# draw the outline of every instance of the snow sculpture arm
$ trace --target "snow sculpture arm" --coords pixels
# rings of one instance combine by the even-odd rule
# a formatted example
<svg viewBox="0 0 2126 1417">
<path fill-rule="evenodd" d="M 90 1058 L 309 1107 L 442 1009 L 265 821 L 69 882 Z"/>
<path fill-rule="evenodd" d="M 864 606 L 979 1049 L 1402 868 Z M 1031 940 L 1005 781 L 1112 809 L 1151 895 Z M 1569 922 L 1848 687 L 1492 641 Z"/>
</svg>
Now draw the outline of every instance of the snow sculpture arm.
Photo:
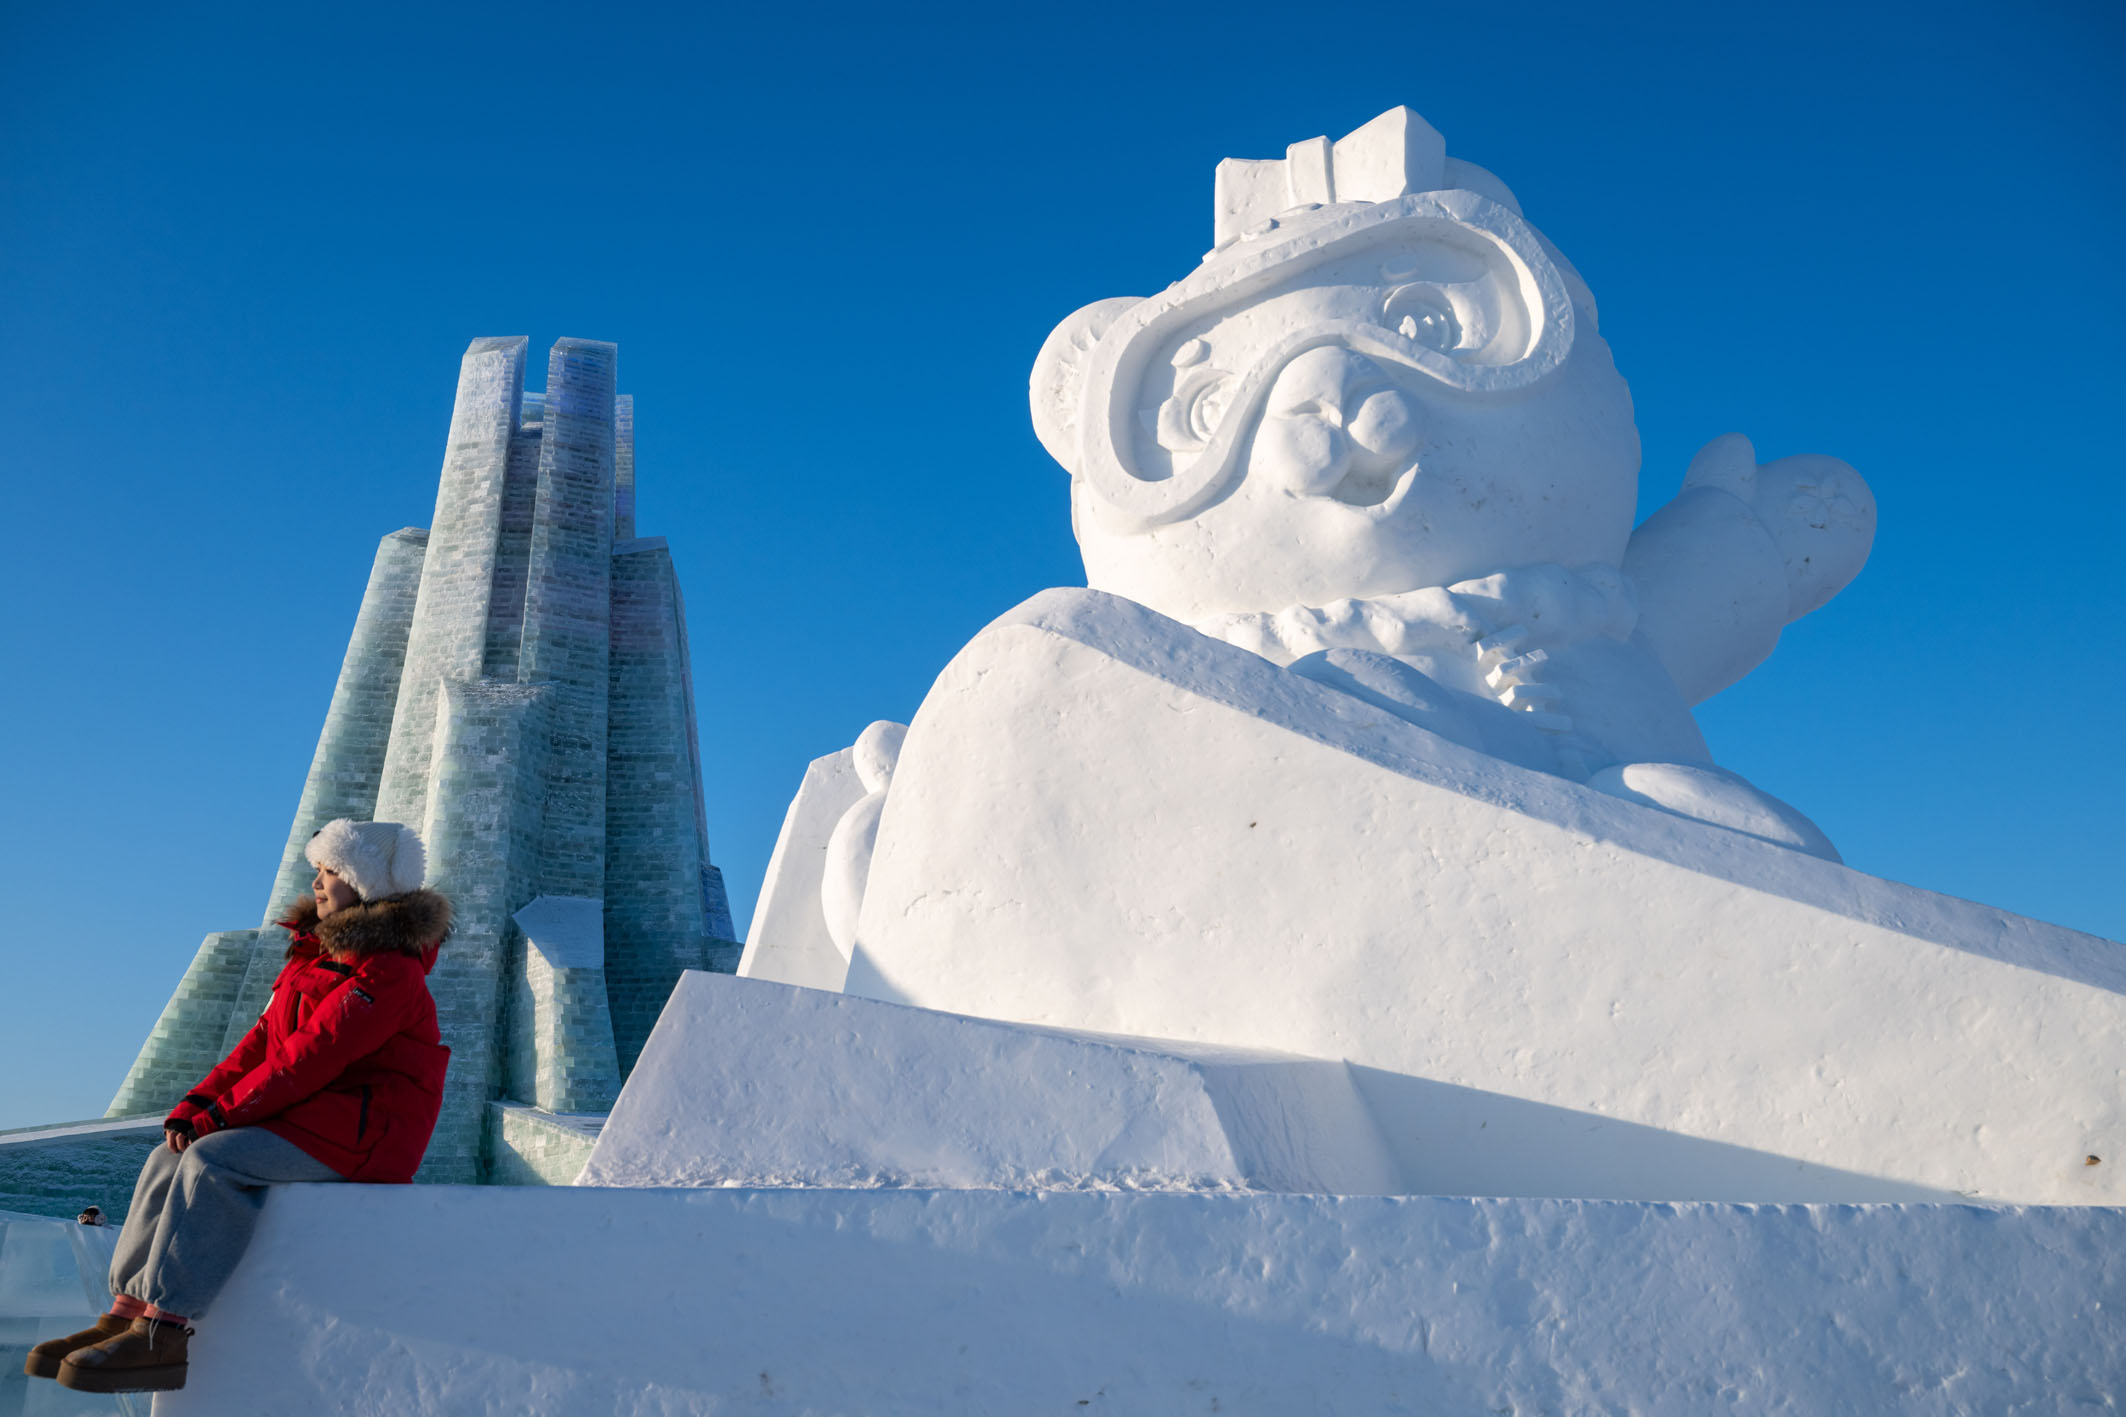
<svg viewBox="0 0 2126 1417">
<path fill-rule="evenodd" d="M 1637 593 L 1640 633 L 1692 705 L 1741 679 L 1771 653 L 1784 626 L 1830 601 L 1863 567 L 1872 543 L 1877 512 L 1870 488 L 1852 467 L 1833 456 L 1799 455 L 1759 466 L 1748 438 L 1732 433 L 1709 442 L 1690 463 L 1681 493 L 1634 531 L 1624 558 L 1624 571 Z"/>
</svg>

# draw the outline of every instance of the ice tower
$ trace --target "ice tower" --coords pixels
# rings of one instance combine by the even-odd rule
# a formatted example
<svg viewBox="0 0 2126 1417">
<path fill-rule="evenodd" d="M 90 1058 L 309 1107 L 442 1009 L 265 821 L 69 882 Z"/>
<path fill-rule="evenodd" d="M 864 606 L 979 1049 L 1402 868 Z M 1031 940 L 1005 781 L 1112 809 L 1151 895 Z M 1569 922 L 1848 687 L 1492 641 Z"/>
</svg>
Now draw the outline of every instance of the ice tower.
<svg viewBox="0 0 2126 1417">
<path fill-rule="evenodd" d="M 739 951 L 706 835 L 683 603 L 665 540 L 635 537 L 632 399 L 616 393 L 616 345 L 566 338 L 551 349 L 544 394 L 525 392 L 526 338 L 475 339 L 463 358 L 433 524 L 383 538 L 259 928 L 209 935 L 110 1106 L 109 1117 L 161 1113 L 231 1047 L 265 1006 L 288 939 L 274 922 L 308 885 L 304 843 L 336 816 L 414 824 L 430 845 L 431 881 L 455 902 L 457 928 L 430 981 L 453 1058 L 441 1119 L 421 1176 L 442 1182 L 570 1180 L 683 969 L 730 970 Z"/>
</svg>

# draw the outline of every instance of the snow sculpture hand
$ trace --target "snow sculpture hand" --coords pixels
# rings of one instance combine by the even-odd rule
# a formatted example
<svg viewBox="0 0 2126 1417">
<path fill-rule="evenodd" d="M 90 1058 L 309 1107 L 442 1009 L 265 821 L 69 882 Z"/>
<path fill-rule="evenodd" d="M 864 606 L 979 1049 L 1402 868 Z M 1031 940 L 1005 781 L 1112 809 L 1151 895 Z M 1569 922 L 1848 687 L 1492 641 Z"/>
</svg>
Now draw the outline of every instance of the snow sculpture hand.
<svg viewBox="0 0 2126 1417">
<path fill-rule="evenodd" d="M 1637 609 L 1631 589 L 1617 567 L 1595 564 L 1571 570 L 1553 564 L 1520 567 L 1456 583 L 1446 591 L 1461 612 L 1480 626 L 1484 641 L 1511 639 L 1523 652 L 1561 648 L 1587 639 L 1627 640 L 1636 624 Z"/>
<path fill-rule="evenodd" d="M 1474 657 L 1491 648 L 1513 647 L 1519 653 L 1553 650 L 1590 639 L 1626 640 L 1636 625 L 1637 611 L 1632 589 L 1615 567 L 1595 563 L 1575 570 L 1555 565 L 1524 566 L 1455 583 L 1362 600 L 1347 598 L 1319 607 L 1295 606 L 1273 613 L 1254 612 L 1211 617 L 1195 627 L 1284 664 L 1315 651 L 1336 648 L 1370 649 L 1394 655 L 1459 653 Z"/>
<path fill-rule="evenodd" d="M 1367 600 L 1346 599 L 1321 607 L 1293 606 L 1277 613 L 1218 616 L 1198 624 L 1200 630 L 1286 665 L 1313 653 L 1337 649 L 1376 651 L 1408 661 L 1444 684 L 1494 698 L 1509 708 L 1540 714 L 1540 725 L 1561 732 L 1570 722 L 1562 713 L 1562 690 L 1550 680 L 1550 653 L 1592 640 L 1627 641 L 1638 615 L 1631 589 L 1616 568 L 1598 564 L 1575 569 L 1552 565 L 1519 567 L 1443 588 L 1433 587 Z"/>
<path fill-rule="evenodd" d="M 1736 681 L 1770 654 L 1784 625 L 1824 605 L 1858 573 L 1868 557 L 1877 517 L 1872 492 L 1854 468 L 1834 457 L 1802 454 L 1759 466 L 1749 439 L 1732 433 L 1708 443 L 1691 462 L 1680 495 L 1634 532 L 1623 564 L 1640 597 L 1645 636 L 1688 701 L 1694 704 Z"/>
</svg>

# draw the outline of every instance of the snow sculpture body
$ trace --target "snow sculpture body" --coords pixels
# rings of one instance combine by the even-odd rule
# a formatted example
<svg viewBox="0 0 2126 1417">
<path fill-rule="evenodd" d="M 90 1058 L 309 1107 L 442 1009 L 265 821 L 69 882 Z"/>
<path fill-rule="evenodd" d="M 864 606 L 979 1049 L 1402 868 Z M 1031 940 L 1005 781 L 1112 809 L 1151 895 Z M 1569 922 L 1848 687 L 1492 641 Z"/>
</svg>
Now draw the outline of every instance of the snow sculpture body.
<svg viewBox="0 0 2126 1417">
<path fill-rule="evenodd" d="M 1871 544 L 1876 510 L 1864 480 L 1834 457 L 1789 457 L 1759 467 L 1748 440 L 1729 434 L 1697 455 L 1675 500 L 1633 531 L 1640 448 L 1628 389 L 1599 333 L 1593 295 L 1492 174 L 1445 155 L 1443 139 L 1410 109 L 1397 108 L 1342 139 L 1295 143 L 1279 161 L 1225 160 L 1217 171 L 1216 244 L 1194 273 L 1154 297 L 1101 300 L 1066 319 L 1043 345 L 1031 382 L 1033 419 L 1044 446 L 1072 473 L 1073 522 L 1092 588 L 1121 594 L 1495 756 L 1836 859 L 1828 841 L 1800 814 L 1715 767 L 1689 709 L 1763 661 L 1786 623 L 1822 605 L 1860 570 Z"/>
</svg>

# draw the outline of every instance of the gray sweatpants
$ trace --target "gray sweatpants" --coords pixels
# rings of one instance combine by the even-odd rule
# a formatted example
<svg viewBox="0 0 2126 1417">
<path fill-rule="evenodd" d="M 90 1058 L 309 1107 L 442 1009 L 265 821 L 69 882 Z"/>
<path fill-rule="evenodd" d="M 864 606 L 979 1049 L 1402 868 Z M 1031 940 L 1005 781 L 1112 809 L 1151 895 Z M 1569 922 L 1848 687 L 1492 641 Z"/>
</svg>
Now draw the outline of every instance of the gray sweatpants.
<svg viewBox="0 0 2126 1417">
<path fill-rule="evenodd" d="M 293 1144 L 259 1127 L 239 1127 L 209 1134 L 178 1154 L 160 1143 L 142 1167 L 129 1212 L 115 1248 L 109 1280 L 113 1295 L 127 1295 L 187 1319 L 201 1314 L 227 1280 L 250 1239 L 268 1184 L 341 1181 L 343 1177 Z"/>
</svg>

